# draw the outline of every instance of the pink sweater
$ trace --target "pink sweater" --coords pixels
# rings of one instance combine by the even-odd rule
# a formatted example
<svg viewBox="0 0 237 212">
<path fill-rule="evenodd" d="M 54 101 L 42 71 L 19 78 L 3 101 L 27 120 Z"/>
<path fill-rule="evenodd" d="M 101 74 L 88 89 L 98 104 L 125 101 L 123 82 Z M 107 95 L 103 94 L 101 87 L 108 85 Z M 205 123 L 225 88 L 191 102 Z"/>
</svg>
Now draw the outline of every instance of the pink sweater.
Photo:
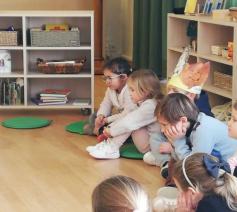
<svg viewBox="0 0 237 212">
<path fill-rule="evenodd" d="M 149 132 L 152 132 L 157 130 L 158 123 L 156 123 L 156 118 L 154 113 L 157 103 L 158 102 L 154 99 L 148 99 L 143 102 L 134 110 L 128 113 L 127 115 L 120 119 L 110 124 L 110 133 L 113 137 L 126 133 L 128 133 L 146 126 L 147 127 Z"/>
</svg>

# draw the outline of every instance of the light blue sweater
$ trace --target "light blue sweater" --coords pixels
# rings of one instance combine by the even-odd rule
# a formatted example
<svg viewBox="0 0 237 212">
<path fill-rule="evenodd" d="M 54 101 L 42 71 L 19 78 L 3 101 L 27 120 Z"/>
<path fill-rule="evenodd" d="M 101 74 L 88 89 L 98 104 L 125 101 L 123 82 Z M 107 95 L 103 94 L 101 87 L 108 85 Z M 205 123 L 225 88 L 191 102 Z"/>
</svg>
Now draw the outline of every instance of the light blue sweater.
<svg viewBox="0 0 237 212">
<path fill-rule="evenodd" d="M 206 115 L 204 113 L 200 112 L 198 116 L 198 120 L 197 121 L 201 124 L 194 130 L 193 130 L 190 136 L 190 140 L 192 145 L 191 151 L 186 144 L 186 138 L 181 139 L 174 142 L 175 152 L 178 158 L 179 159 L 183 159 L 187 155 L 191 153 L 196 153 L 198 152 L 212 154 L 213 150 L 220 153 L 224 160 L 226 160 L 232 156 L 237 150 L 237 143 L 235 139 L 233 139 L 228 136 L 228 130 L 226 124 L 216 119 Z"/>
</svg>

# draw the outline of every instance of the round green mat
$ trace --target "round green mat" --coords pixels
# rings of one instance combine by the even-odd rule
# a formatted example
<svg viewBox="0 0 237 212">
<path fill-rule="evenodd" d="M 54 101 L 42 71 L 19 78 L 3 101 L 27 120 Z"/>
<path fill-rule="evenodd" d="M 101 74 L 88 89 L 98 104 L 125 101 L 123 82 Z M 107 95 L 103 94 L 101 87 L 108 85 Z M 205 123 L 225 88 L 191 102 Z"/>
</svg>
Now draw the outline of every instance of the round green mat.
<svg viewBox="0 0 237 212">
<path fill-rule="evenodd" d="M 85 134 L 84 133 L 83 129 L 84 125 L 88 122 L 84 121 L 77 121 L 79 122 L 75 122 L 70 124 L 65 127 L 65 130 L 73 133 L 77 133 L 81 135 Z"/>
<path fill-rule="evenodd" d="M 140 153 L 137 149 L 134 144 L 127 144 L 123 145 L 120 149 L 120 156 L 124 158 L 135 159 L 142 160 L 143 159 L 143 155 L 145 154 Z"/>
<path fill-rule="evenodd" d="M 52 121 L 50 120 L 40 118 L 32 117 L 18 117 L 14 118 L 5 120 L 2 122 L 2 126 L 9 128 L 18 129 L 31 129 L 44 127 L 50 125 Z"/>
</svg>

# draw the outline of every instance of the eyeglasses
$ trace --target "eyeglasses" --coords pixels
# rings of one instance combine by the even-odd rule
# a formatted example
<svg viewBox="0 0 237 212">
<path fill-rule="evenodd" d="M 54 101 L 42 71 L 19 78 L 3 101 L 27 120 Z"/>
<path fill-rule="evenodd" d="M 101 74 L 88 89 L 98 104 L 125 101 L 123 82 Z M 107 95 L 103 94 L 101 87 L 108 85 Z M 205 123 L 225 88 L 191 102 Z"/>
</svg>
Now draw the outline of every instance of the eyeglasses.
<svg viewBox="0 0 237 212">
<path fill-rule="evenodd" d="M 120 75 L 114 76 L 104 76 L 102 77 L 103 81 L 107 82 L 106 81 L 108 80 L 110 82 L 114 79 L 121 77 L 121 73 Z"/>
</svg>

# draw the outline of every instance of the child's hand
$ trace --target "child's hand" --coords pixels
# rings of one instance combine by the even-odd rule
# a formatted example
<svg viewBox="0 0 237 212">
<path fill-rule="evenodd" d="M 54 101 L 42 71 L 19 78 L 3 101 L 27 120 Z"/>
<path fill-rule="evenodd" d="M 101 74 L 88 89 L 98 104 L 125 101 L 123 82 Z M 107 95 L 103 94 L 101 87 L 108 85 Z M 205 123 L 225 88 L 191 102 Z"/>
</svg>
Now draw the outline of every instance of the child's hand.
<svg viewBox="0 0 237 212">
<path fill-rule="evenodd" d="M 164 133 L 169 140 L 170 142 L 171 140 L 171 142 L 181 138 L 185 136 L 186 132 L 186 129 L 180 121 L 179 123 L 178 123 L 175 125 L 170 126 L 168 129 L 166 129 Z"/>
<path fill-rule="evenodd" d="M 103 123 L 106 124 L 108 123 L 108 120 L 106 116 L 103 120 Z"/>
<path fill-rule="evenodd" d="M 171 153 L 173 149 L 172 145 L 168 142 L 167 142 L 160 144 L 159 151 L 161 153 Z"/>
<path fill-rule="evenodd" d="M 181 192 L 178 197 L 177 202 L 177 208 L 176 212 L 194 212 L 197 204 L 193 199 L 193 196 L 191 191 L 189 190 L 185 192 Z"/>
<path fill-rule="evenodd" d="M 105 128 L 104 129 L 103 134 L 108 137 L 112 137 L 110 133 L 110 129 L 107 127 Z"/>
<path fill-rule="evenodd" d="M 99 125 L 97 126 L 101 125 L 104 125 L 104 121 L 103 121 L 105 117 L 103 116 L 105 115 L 98 115 L 96 119 L 95 120 L 95 125 Z"/>
</svg>

